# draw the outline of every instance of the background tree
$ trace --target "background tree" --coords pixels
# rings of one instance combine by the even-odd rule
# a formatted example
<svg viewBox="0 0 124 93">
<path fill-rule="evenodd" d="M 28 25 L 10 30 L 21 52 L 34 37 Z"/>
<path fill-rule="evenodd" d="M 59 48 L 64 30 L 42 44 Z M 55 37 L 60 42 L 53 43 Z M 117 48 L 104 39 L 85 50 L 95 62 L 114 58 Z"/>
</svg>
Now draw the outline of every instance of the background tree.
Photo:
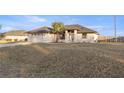
<svg viewBox="0 0 124 93">
<path fill-rule="evenodd" d="M 56 42 L 58 42 L 59 38 L 59 33 L 65 29 L 64 24 L 60 22 L 54 22 L 53 24 L 52 22 L 53 32 L 56 33 Z"/>
</svg>

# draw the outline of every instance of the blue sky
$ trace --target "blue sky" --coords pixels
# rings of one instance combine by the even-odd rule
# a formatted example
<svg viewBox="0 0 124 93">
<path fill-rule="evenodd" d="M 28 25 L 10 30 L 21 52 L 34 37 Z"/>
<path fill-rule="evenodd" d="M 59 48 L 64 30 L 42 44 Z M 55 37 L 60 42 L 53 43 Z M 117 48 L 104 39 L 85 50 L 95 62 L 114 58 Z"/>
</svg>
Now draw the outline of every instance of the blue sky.
<svg viewBox="0 0 124 93">
<path fill-rule="evenodd" d="M 44 26 L 51 26 L 51 23 L 54 22 L 63 22 L 65 24 L 80 24 L 80 25 L 88 27 L 97 31 L 102 35 L 105 35 L 110 36 L 114 35 L 114 29 L 113 16 L 98 16 L 92 15 L 94 16 L 89 16 L 79 15 L 81 16 L 75 15 L 61 15 L 63 16 L 58 15 L 54 16 L 56 15 L 46 15 L 48 16 L 44 15 L 40 16 L 34 15 L 30 16 L 32 15 L 24 15 L 24 16 L 22 15 L 18 16 L 20 15 L 13 16 L 15 15 L 11 15 L 5 16 L 6 15 L 1 15 L 0 18 L 0 24 L 2 25 L 2 29 L 0 29 L 0 32 L 4 32 L 12 30 L 20 29 L 29 30 Z M 117 22 L 117 35 L 120 36 L 124 36 L 124 16 L 116 16 Z"/>
</svg>

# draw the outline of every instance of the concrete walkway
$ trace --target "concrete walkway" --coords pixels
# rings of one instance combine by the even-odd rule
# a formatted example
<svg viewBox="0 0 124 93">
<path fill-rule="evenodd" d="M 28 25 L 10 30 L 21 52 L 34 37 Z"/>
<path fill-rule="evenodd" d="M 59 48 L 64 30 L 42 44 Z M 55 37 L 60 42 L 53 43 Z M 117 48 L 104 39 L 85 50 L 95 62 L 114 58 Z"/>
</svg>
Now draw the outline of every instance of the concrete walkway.
<svg viewBox="0 0 124 93">
<path fill-rule="evenodd" d="M 4 44 L 0 44 L 0 48 L 3 47 L 15 46 L 20 45 L 28 45 L 32 43 L 28 42 L 21 42 L 19 43 L 12 43 Z"/>
</svg>

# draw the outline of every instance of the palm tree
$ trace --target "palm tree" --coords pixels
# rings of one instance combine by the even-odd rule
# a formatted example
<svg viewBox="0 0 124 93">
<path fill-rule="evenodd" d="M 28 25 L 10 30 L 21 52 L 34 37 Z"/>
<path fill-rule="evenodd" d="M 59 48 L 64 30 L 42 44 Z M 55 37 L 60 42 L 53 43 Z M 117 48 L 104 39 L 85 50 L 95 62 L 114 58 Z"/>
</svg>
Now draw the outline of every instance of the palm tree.
<svg viewBox="0 0 124 93">
<path fill-rule="evenodd" d="M 53 32 L 56 33 L 56 42 L 58 42 L 59 38 L 59 33 L 65 29 L 64 24 L 60 22 L 54 22 L 53 24 L 52 22 Z"/>
</svg>

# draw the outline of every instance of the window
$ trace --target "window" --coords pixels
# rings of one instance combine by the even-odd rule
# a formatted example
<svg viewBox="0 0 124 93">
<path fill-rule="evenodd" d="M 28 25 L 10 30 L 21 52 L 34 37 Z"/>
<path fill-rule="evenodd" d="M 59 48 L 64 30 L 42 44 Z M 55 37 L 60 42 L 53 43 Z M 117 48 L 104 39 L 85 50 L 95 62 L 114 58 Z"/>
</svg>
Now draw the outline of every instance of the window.
<svg viewBox="0 0 124 93">
<path fill-rule="evenodd" d="M 82 33 L 82 38 L 86 38 L 87 34 L 86 33 Z"/>
<path fill-rule="evenodd" d="M 59 34 L 60 39 L 65 39 L 65 34 L 64 33 L 60 35 Z"/>
</svg>

